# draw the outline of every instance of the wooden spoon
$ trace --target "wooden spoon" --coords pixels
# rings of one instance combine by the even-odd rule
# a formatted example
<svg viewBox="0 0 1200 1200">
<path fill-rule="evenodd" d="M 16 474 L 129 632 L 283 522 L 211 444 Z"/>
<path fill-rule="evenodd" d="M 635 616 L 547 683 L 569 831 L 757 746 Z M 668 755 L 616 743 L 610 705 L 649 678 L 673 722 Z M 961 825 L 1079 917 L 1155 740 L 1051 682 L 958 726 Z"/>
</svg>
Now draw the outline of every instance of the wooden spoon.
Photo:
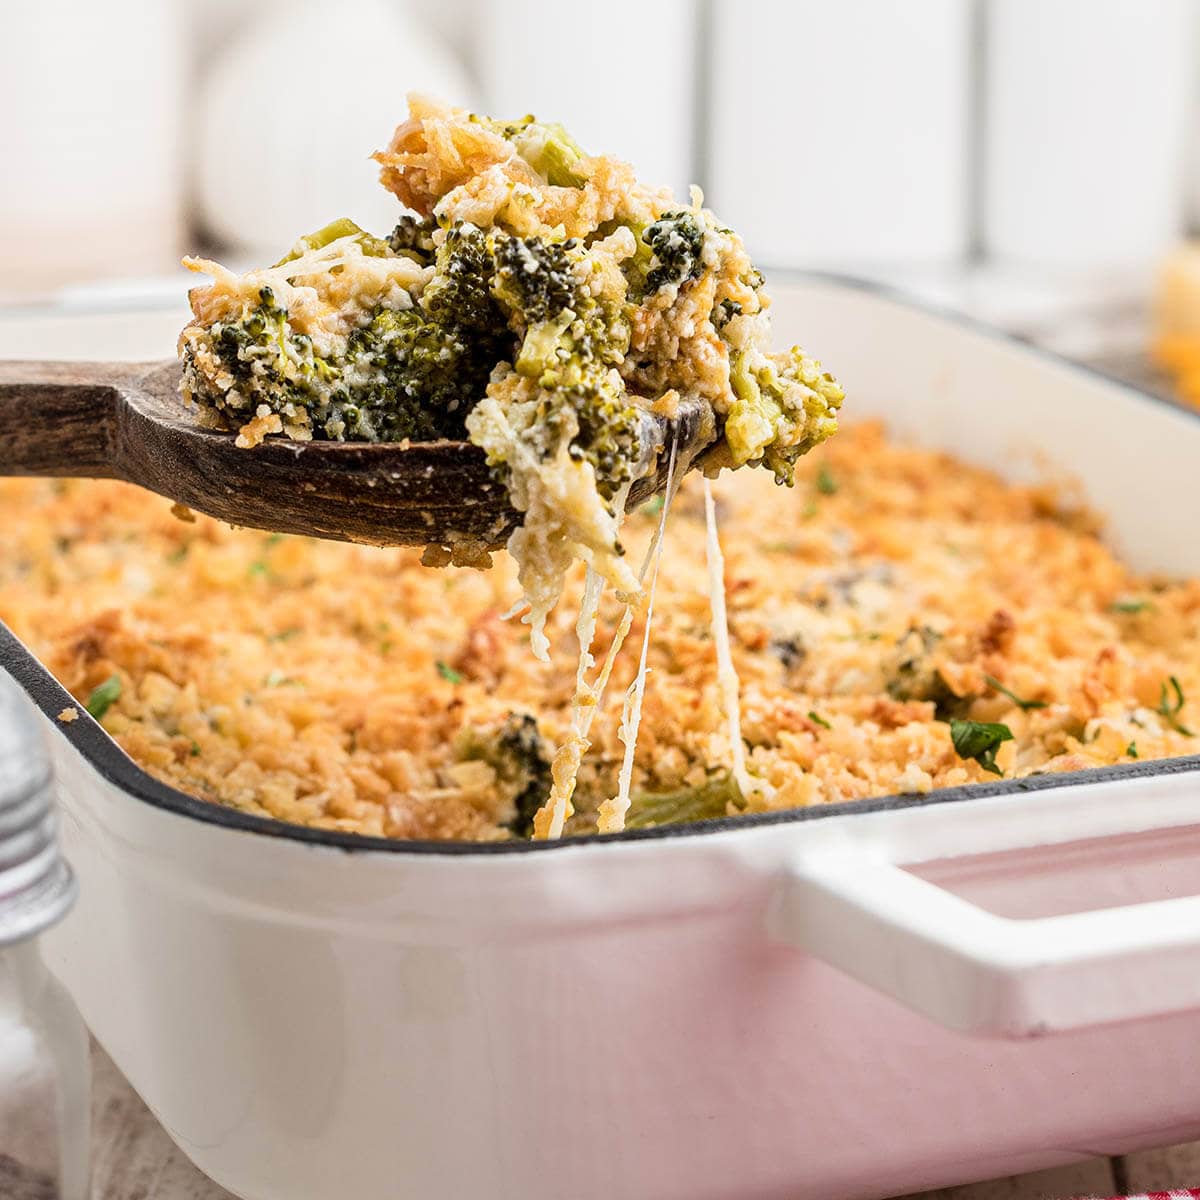
<svg viewBox="0 0 1200 1200">
<path fill-rule="evenodd" d="M 181 368 L 177 362 L 145 364 L 22 362 L 0 362 L 0 475 L 111 478 L 137 484 L 189 507 L 235 525 L 382 545 L 501 546 L 521 518 L 510 506 L 505 486 L 492 477 L 482 451 L 471 443 L 445 440 L 419 443 L 299 442 L 272 436 L 250 450 L 236 447 L 234 433 L 199 428 L 178 392 Z M 656 426 L 656 446 L 677 433 L 681 445 L 712 437 L 711 424 L 692 411 L 671 424 L 646 416 Z M 656 469 L 632 487 L 629 506 L 643 502 L 665 485 L 666 454 L 656 452 Z"/>
</svg>

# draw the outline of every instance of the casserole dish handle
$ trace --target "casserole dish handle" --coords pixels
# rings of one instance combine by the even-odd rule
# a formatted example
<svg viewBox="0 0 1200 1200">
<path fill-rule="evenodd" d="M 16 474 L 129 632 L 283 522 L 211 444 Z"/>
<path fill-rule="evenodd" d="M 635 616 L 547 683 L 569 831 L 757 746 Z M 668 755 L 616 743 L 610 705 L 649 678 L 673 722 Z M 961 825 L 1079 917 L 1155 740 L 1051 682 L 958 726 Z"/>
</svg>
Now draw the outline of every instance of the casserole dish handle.
<svg viewBox="0 0 1200 1200">
<path fill-rule="evenodd" d="M 1019 1039 L 1200 1007 L 1200 896 L 1167 899 L 1114 908 L 1033 919 L 1014 919 L 996 915 L 887 861 L 850 851 L 803 856 L 792 863 L 769 916 L 772 935 L 821 959 L 935 1021 L 957 1031 Z"/>
</svg>

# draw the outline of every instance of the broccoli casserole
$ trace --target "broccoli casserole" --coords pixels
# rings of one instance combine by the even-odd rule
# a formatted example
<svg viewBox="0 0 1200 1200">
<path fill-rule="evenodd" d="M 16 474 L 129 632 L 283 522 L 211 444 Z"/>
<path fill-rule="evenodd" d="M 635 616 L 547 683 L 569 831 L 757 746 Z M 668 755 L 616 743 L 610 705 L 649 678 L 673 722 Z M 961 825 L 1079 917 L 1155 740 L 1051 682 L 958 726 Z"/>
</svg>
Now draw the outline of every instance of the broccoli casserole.
<svg viewBox="0 0 1200 1200">
<path fill-rule="evenodd" d="M 707 592 L 702 481 L 690 477 L 676 496 L 657 600 L 628 823 L 634 827 L 756 809 L 812 805 L 982 781 L 1200 751 L 1200 582 L 1135 576 L 1112 555 L 1089 516 L 1044 489 L 1012 486 L 942 455 L 892 444 L 877 426 L 853 425 L 797 466 L 794 489 L 776 490 L 765 472 L 742 472 L 719 481 L 731 653 L 742 683 L 742 736 L 750 768 L 772 787 L 745 797 L 730 781 L 729 727 L 723 716 Z M 503 618 L 516 586 L 514 563 L 501 557 L 492 571 L 422 568 L 418 553 L 236 531 L 212 521 L 179 522 L 163 499 L 111 482 L 1 480 L 0 493 L 0 615 L 140 765 L 169 784 L 213 802 L 306 825 L 400 838 L 502 839 L 528 836 L 532 814 L 547 794 L 553 749 L 569 729 L 575 687 L 570 673 L 532 659 L 518 624 Z M 622 767 L 619 699 L 596 713 L 566 832 L 591 831 Z M 567 599 L 545 626 L 555 657 L 572 658 L 583 568 L 568 571 Z M 636 558 L 657 529 L 656 503 L 630 514 L 623 535 Z M 604 656 L 624 606 L 610 593 L 601 604 L 594 651 Z M 617 659 L 612 683 L 621 688 L 636 676 L 636 655 Z M 630 635 L 636 643 L 646 617 L 638 608 Z"/>
</svg>

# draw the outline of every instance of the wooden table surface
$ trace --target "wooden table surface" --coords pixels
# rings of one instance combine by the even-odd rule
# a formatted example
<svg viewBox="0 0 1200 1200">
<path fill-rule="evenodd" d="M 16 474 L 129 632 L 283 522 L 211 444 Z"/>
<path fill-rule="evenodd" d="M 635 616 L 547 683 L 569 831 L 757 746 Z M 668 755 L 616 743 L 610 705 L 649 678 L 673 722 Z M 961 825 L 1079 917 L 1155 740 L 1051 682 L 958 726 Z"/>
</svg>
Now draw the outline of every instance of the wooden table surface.
<svg viewBox="0 0 1200 1200">
<path fill-rule="evenodd" d="M 101 1049 L 93 1051 L 94 1074 L 93 1133 L 94 1155 L 94 1200 L 234 1200 L 233 1196 L 204 1177 L 174 1145 L 162 1127 L 142 1103 Z M 929 1192 L 906 1200 L 1065 1200 L 1076 1197 L 1109 1197 L 1121 1193 L 1200 1185 L 1200 1142 L 1166 1149 L 1148 1151 L 1118 1159 L 1099 1158 L 1056 1169 Z M 328 1200 L 355 1200 L 350 1197 L 332 1197 Z"/>
</svg>

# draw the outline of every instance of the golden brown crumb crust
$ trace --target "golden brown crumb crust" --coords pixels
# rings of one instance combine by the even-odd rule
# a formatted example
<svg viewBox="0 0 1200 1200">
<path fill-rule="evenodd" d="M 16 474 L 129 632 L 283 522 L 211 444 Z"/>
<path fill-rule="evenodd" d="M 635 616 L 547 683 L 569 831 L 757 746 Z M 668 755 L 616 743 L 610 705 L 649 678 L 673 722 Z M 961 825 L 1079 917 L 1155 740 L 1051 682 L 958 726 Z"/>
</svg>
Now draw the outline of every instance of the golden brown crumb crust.
<svg viewBox="0 0 1200 1200">
<path fill-rule="evenodd" d="M 465 747 L 494 735 L 511 713 L 530 714 L 550 742 L 562 736 L 568 711 L 578 577 L 548 625 L 554 667 L 531 659 L 521 624 L 501 619 L 517 591 L 507 555 L 492 572 L 423 569 L 411 553 L 231 530 L 203 517 L 181 524 L 167 502 L 116 482 L 0 480 L 0 614 L 81 702 L 113 673 L 123 685 L 102 724 L 134 759 L 167 783 L 219 803 L 310 825 L 393 837 L 506 838 L 513 800 L 486 761 L 469 759 Z M 858 425 L 801 463 L 795 490 L 776 489 L 766 477 L 745 472 L 719 481 L 730 620 L 752 770 L 774 784 L 773 806 L 817 804 L 989 779 L 954 753 L 946 717 L 1005 722 L 1016 736 L 997 755 L 1005 773 L 1022 775 L 1196 752 L 1197 740 L 1180 731 L 1200 723 L 1200 584 L 1134 576 L 1107 549 L 1085 513 L 1063 510 L 1048 489 L 1014 488 L 941 455 L 890 445 L 876 426 Z M 664 790 L 700 782 L 729 763 L 707 616 L 700 491 L 689 482 L 680 495 L 668 529 L 634 788 Z M 615 777 L 619 700 L 637 657 L 626 653 L 594 731 L 594 749 L 581 779 L 574 830 L 587 829 Z M 629 522 L 630 553 L 639 556 L 652 520 L 638 513 Z M 599 622 L 597 654 L 606 649 L 617 614 L 611 596 Z M 1023 710 L 988 683 L 989 677 L 1043 708 Z M 1156 710 L 1174 705 L 1173 675 L 1187 701 L 1171 718 Z"/>
</svg>

